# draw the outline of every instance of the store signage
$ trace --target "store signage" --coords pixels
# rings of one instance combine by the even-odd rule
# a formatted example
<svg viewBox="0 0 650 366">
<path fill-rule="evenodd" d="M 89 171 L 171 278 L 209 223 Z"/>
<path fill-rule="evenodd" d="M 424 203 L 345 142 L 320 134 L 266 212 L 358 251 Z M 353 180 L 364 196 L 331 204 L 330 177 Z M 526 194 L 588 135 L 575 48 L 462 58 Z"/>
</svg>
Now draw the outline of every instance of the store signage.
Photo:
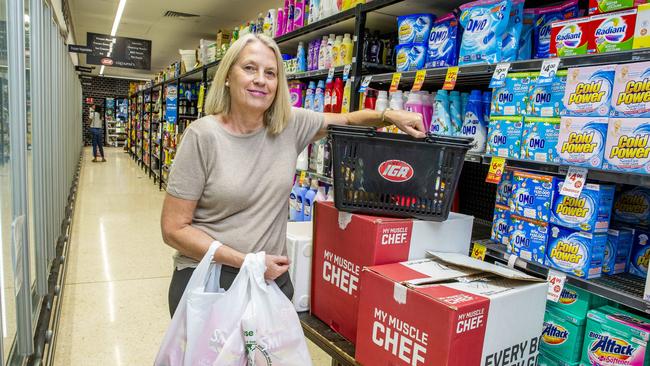
<svg viewBox="0 0 650 366">
<path fill-rule="evenodd" d="M 85 103 L 88 104 L 94 104 L 94 99 L 90 97 L 88 97 L 85 99 Z"/>
<path fill-rule="evenodd" d="M 442 89 L 447 90 L 452 90 L 456 87 L 455 86 L 459 72 L 459 68 L 458 66 L 448 67 L 444 83 Z"/>
<path fill-rule="evenodd" d="M 548 283 L 548 288 L 547 299 L 554 302 L 558 302 L 564 286 L 566 279 L 566 275 L 562 273 L 558 272 L 554 270 L 549 270 L 547 279 Z"/>
<path fill-rule="evenodd" d="M 568 196 L 574 198 L 579 198 L 581 192 L 585 185 L 588 172 L 588 169 L 583 167 L 573 167 L 569 167 L 564 183 L 562 185 L 560 192 L 561 195 Z"/>
<path fill-rule="evenodd" d="M 178 94 L 176 85 L 171 84 L 167 86 L 166 105 L 166 109 L 165 118 L 167 122 L 172 123 L 176 123 L 177 115 Z"/>
<path fill-rule="evenodd" d="M 551 59 L 545 59 L 542 64 L 540 71 L 536 84 L 539 86 L 551 85 L 556 74 L 559 66 L 560 60 L 559 58 L 553 58 Z"/>
<path fill-rule="evenodd" d="M 489 183 L 499 184 L 500 181 L 505 169 L 506 160 L 502 157 L 492 157 L 491 160 L 489 169 L 488 174 L 486 178 L 486 182 Z"/>
<path fill-rule="evenodd" d="M 425 80 L 426 76 L 426 70 L 418 70 L 415 77 L 414 84 L 411 90 L 412 91 L 420 91 Z"/>
<path fill-rule="evenodd" d="M 479 260 L 484 261 L 487 249 L 485 246 L 479 243 L 474 243 L 471 253 L 471 257 Z"/>
<path fill-rule="evenodd" d="M 362 79 L 361 84 L 359 90 L 360 93 L 364 93 L 367 89 L 372 80 L 372 75 L 367 75 L 369 76 L 366 76 Z"/>
<path fill-rule="evenodd" d="M 496 67 L 493 74 L 491 81 L 489 85 L 490 88 L 500 88 L 505 86 L 506 78 L 508 72 L 510 68 L 510 63 L 499 63 Z"/>
<path fill-rule="evenodd" d="M 93 51 L 92 47 L 85 46 L 81 45 L 74 45 L 70 44 L 69 46 L 68 44 L 68 52 L 75 53 L 91 54 Z"/>
<path fill-rule="evenodd" d="M 91 73 L 93 71 L 94 67 L 80 66 L 75 66 L 75 70 L 80 72 Z"/>
<path fill-rule="evenodd" d="M 108 35 L 87 32 L 87 46 L 93 51 L 87 55 L 86 60 L 87 64 L 110 66 L 123 68 L 151 70 L 151 54 L 152 42 L 148 40 L 123 37 L 112 37 Z"/>
<path fill-rule="evenodd" d="M 396 92 L 398 89 L 401 78 L 401 73 L 397 72 L 395 73 L 393 73 L 391 82 L 390 89 L 389 89 L 391 93 Z"/>
</svg>

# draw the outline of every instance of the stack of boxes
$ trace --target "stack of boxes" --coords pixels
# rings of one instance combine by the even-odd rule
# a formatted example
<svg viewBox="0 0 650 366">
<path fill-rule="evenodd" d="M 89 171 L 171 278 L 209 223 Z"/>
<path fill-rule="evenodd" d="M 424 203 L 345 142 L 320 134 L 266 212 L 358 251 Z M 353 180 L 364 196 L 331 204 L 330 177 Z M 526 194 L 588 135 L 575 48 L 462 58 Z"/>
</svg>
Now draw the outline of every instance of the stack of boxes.
<svg viewBox="0 0 650 366">
<path fill-rule="evenodd" d="M 612 243 L 612 250 L 617 253 L 617 259 L 615 263 L 616 269 L 620 272 L 625 270 L 630 274 L 644 278 L 647 278 L 648 264 L 650 260 L 650 229 L 648 228 L 650 224 L 650 189 L 642 187 L 637 187 L 621 192 L 618 196 L 613 209 L 613 216 L 617 230 L 611 230 L 610 235 Z M 622 260 L 625 255 L 627 259 L 627 268 L 623 269 Z"/>
</svg>

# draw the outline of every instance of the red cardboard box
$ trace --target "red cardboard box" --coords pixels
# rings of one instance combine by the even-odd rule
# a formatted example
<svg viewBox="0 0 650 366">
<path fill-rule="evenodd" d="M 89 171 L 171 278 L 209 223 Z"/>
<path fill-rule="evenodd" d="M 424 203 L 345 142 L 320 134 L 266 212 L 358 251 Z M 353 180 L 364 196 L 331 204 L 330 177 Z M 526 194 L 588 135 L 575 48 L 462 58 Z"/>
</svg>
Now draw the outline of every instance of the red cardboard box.
<svg viewBox="0 0 650 366">
<path fill-rule="evenodd" d="M 409 219 L 401 219 L 353 214 L 339 212 L 331 202 L 317 202 L 315 206 L 311 306 L 312 313 L 353 343 L 356 338 L 357 311 L 359 295 L 359 276 L 364 266 L 392 263 L 413 259 L 425 258 L 427 250 L 468 254 L 473 222 L 473 217 L 452 212 L 446 222 L 433 222 Z"/>
<path fill-rule="evenodd" d="M 436 254 L 437 258 L 371 267 L 362 270 L 356 350 L 355 360 L 365 366 L 460 366 L 535 365 L 546 303 L 547 283 L 515 270 L 482 262 L 461 254 Z"/>
</svg>

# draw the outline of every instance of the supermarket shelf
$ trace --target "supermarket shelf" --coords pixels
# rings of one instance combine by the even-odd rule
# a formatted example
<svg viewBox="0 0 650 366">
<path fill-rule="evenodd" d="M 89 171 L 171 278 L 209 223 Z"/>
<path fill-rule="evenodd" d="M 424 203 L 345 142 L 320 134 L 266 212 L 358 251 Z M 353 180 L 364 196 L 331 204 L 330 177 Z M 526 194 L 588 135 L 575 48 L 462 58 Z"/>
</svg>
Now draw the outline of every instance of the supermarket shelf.
<svg viewBox="0 0 650 366">
<path fill-rule="evenodd" d="M 324 78 L 329 74 L 329 69 L 323 69 L 319 70 L 315 70 L 287 75 L 287 80 L 314 79 L 319 79 Z M 370 74 L 380 72 L 393 72 L 395 71 L 394 67 L 380 64 L 372 63 L 368 63 L 364 62 L 362 66 L 362 74 Z M 345 66 L 338 66 L 334 68 L 335 72 L 335 77 L 342 77 Z"/>
<path fill-rule="evenodd" d="M 276 43 L 280 44 L 297 39 L 298 38 L 306 35 L 313 38 L 316 38 L 314 34 L 318 31 L 341 22 L 355 18 L 356 9 L 353 8 L 336 14 L 303 27 L 275 38 Z"/>
<path fill-rule="evenodd" d="M 178 118 L 193 119 L 198 119 L 198 116 L 196 115 L 179 115 Z"/>
<path fill-rule="evenodd" d="M 317 180 L 326 184 L 333 185 L 333 180 L 331 177 L 324 175 L 319 174 L 315 172 L 307 170 L 304 171 L 305 172 L 307 176 L 313 179 L 317 179 Z M 297 174 L 301 174 L 304 170 L 298 170 L 297 168 L 296 172 Z"/>
</svg>

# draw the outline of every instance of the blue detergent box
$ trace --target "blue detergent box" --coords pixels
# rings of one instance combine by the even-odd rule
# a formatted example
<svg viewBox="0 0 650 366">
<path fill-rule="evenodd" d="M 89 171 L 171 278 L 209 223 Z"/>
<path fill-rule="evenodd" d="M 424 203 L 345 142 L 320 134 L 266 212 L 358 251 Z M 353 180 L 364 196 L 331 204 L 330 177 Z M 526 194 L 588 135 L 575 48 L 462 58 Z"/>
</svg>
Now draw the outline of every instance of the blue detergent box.
<svg viewBox="0 0 650 366">
<path fill-rule="evenodd" d="M 491 239 L 496 242 L 506 245 L 507 248 L 509 248 L 509 237 L 510 215 L 509 207 L 501 205 L 495 205 L 492 228 L 491 233 Z"/>
<path fill-rule="evenodd" d="M 559 70 L 554 77 L 551 84 L 542 86 L 535 84 L 540 73 L 531 73 L 531 80 L 529 84 L 529 89 L 526 101 L 526 106 L 525 115 L 533 117 L 560 117 L 560 113 L 563 106 L 562 101 L 566 87 L 567 75 L 567 70 Z"/>
<path fill-rule="evenodd" d="M 488 131 L 488 143 L 486 149 L 486 154 L 490 156 L 497 156 L 507 158 L 511 158 L 520 159 L 521 139 L 523 127 L 523 117 L 519 116 L 514 117 L 500 116 L 491 116 Z"/>
<path fill-rule="evenodd" d="M 460 28 L 455 15 L 451 13 L 434 21 L 428 39 L 428 45 L 426 63 L 426 68 L 433 68 L 455 66 L 458 61 L 458 52 L 460 33 Z"/>
<path fill-rule="evenodd" d="M 650 230 L 643 228 L 635 228 L 634 230 L 632 247 L 630 255 L 630 260 L 628 266 L 628 273 L 644 278 L 647 278 L 648 266 L 650 259 L 650 244 L 649 240 L 650 236 Z"/>
<path fill-rule="evenodd" d="M 603 169 L 612 170 L 622 172 L 642 174 L 650 174 L 650 118 L 623 118 L 613 117 L 609 119 L 606 143 L 606 147 L 604 153 Z"/>
<path fill-rule="evenodd" d="M 565 228 L 552 224 L 550 226 L 545 265 L 549 266 L 568 273 L 578 277 L 588 279 L 601 277 L 605 249 L 607 240 L 607 233 L 589 233 Z"/>
<path fill-rule="evenodd" d="M 549 162 L 556 163 L 560 161 L 556 150 L 556 146 L 558 141 L 560 128 L 560 118 L 533 117 L 524 117 L 524 126 L 522 132 L 522 137 L 520 159 L 542 162 Z"/>
<path fill-rule="evenodd" d="M 631 189 L 625 190 L 618 194 L 614 202 L 613 217 L 615 221 L 636 225 L 646 225 L 650 224 L 650 189 L 642 187 L 636 187 Z"/>
<path fill-rule="evenodd" d="M 512 193 L 513 179 L 513 171 L 506 169 L 502 175 L 501 179 L 497 187 L 496 198 L 495 202 L 497 205 L 508 206 L 510 197 Z"/>
<path fill-rule="evenodd" d="M 412 43 L 408 44 L 396 45 L 396 68 L 397 72 L 403 72 L 423 69 L 425 64 L 427 47 L 426 43 Z"/>
<path fill-rule="evenodd" d="M 589 168 L 601 168 L 603 163 L 609 119 L 606 117 L 561 117 L 560 131 L 556 148 L 559 159 L 561 164 L 579 166 Z"/>
<path fill-rule="evenodd" d="M 516 171 L 513 175 L 513 183 L 512 194 L 509 203 L 511 214 L 548 223 L 550 219 L 553 199 L 557 184 L 557 178 L 547 175 L 536 174 L 520 171 Z"/>
<path fill-rule="evenodd" d="M 610 113 L 612 93 L 616 65 L 607 65 L 603 66 L 583 67 L 568 69 L 566 86 L 563 98 L 563 107 L 561 110 L 561 116 L 607 117 Z"/>
<path fill-rule="evenodd" d="M 538 221 L 512 215 L 510 216 L 509 239 L 509 243 L 510 251 L 521 258 L 529 261 L 533 261 L 544 264 L 548 235 L 548 224 Z"/>
<path fill-rule="evenodd" d="M 420 14 L 412 14 L 397 17 L 398 33 L 398 40 L 400 45 L 405 44 L 425 42 L 427 41 L 435 16 L 431 14 L 422 13 Z"/>
<path fill-rule="evenodd" d="M 557 225 L 576 230 L 591 232 L 606 233 L 609 227 L 615 192 L 615 185 L 586 184 L 578 198 L 560 195 L 560 193 L 564 180 L 559 180 L 555 194 L 552 212 L 550 222 Z"/>
<path fill-rule="evenodd" d="M 603 265 L 603 274 L 609 275 L 613 275 L 625 272 L 629 261 L 631 249 L 632 249 L 634 236 L 634 230 L 626 228 L 622 228 L 618 229 L 609 229 L 607 243 L 605 250 Z"/>
<path fill-rule="evenodd" d="M 531 81 L 530 73 L 511 73 L 507 75 L 504 86 L 499 88 L 494 88 L 490 108 L 490 116 L 519 116 L 524 114 L 526 110 L 526 99 L 529 92 Z"/>
</svg>

